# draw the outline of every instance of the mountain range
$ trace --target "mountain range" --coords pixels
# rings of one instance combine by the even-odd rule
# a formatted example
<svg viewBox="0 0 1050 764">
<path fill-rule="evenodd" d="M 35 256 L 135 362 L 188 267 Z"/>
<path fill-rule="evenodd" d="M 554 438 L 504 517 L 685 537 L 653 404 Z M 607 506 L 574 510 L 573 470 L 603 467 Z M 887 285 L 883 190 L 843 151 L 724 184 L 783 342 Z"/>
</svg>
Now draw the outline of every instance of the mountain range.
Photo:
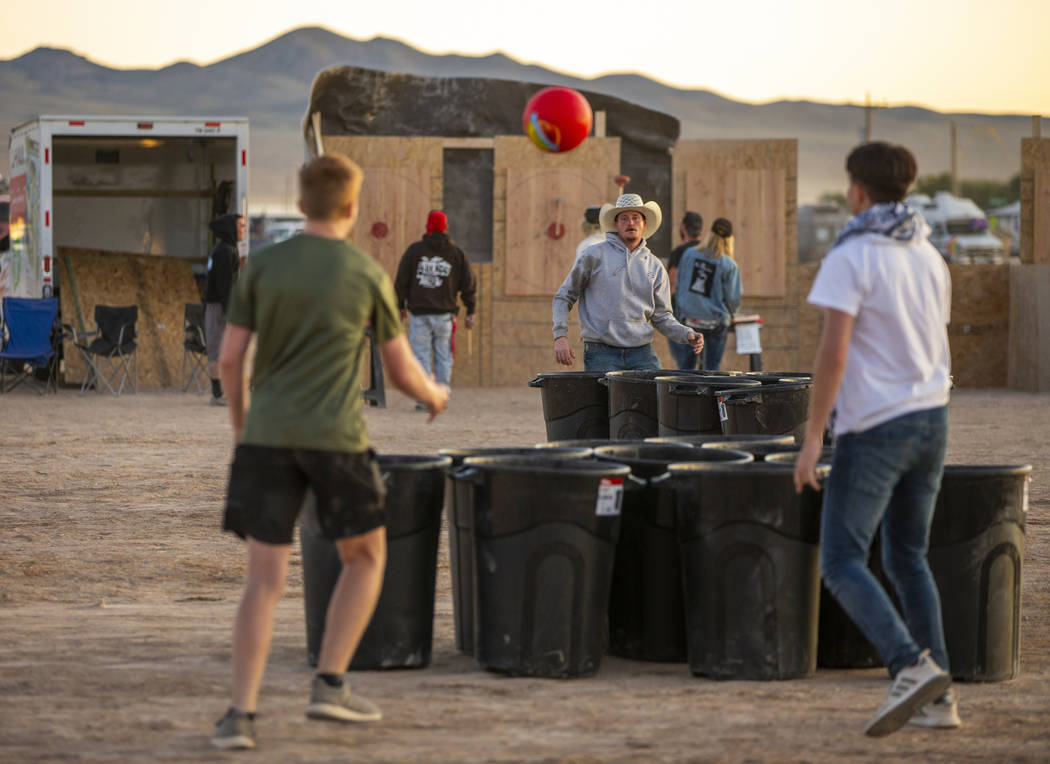
<svg viewBox="0 0 1050 764">
<path fill-rule="evenodd" d="M 613 74 L 587 79 L 516 61 L 500 53 L 483 56 L 431 55 L 389 38 L 355 40 L 316 26 L 292 30 L 255 48 L 204 66 L 182 61 L 160 69 L 116 69 L 102 66 L 68 50 L 42 47 L 0 63 L 0 130 L 9 135 L 11 127 L 41 114 L 71 114 L 248 116 L 251 122 L 250 196 L 254 210 L 288 210 L 293 200 L 294 169 L 304 158 L 301 125 L 315 74 L 324 69 L 341 64 L 425 76 L 495 78 L 573 87 L 608 94 L 680 119 L 682 139 L 797 138 L 799 142 L 799 200 L 813 201 L 824 191 L 844 191 L 843 157 L 862 139 L 866 112 L 861 105 L 785 100 L 756 104 L 732 100 L 709 90 L 676 88 L 638 74 Z M 962 178 L 1004 181 L 1020 171 L 1020 138 L 1032 135 L 1032 116 L 941 112 L 917 106 L 875 107 L 871 113 L 872 137 L 902 143 L 915 151 L 921 175 L 942 173 L 950 168 L 950 125 L 956 123 L 959 174 Z M 0 156 L 0 174 L 7 176 L 8 157 Z"/>
</svg>

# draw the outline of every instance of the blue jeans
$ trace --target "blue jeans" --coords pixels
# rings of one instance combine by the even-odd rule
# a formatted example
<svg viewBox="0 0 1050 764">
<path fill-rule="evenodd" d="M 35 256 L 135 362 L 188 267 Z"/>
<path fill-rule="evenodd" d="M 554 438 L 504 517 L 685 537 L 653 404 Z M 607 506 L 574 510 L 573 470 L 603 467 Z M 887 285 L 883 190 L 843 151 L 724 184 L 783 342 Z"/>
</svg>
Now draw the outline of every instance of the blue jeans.
<svg viewBox="0 0 1050 764">
<path fill-rule="evenodd" d="M 410 315 L 409 330 L 410 343 L 413 353 L 426 373 L 433 373 L 435 380 L 440 384 L 450 385 L 453 363 L 451 344 L 452 338 L 452 321 L 453 317 L 451 313 L 435 314 Z"/>
<path fill-rule="evenodd" d="M 702 369 L 712 371 L 719 370 L 726 345 L 728 332 L 728 326 L 717 329 L 705 330 L 701 332 L 704 338 L 704 347 L 702 353 Z"/>
<path fill-rule="evenodd" d="M 821 571 L 827 587 L 879 653 L 892 676 L 905 667 L 914 663 L 922 650 L 929 648 L 933 659 L 942 669 L 949 670 L 943 631 L 939 594 L 927 561 L 930 526 L 942 476 L 947 438 L 947 406 L 909 413 L 858 433 L 837 436 L 830 474 L 824 489 L 821 535 Z M 876 531 L 881 528 L 882 565 L 898 596 L 903 614 L 902 620 L 882 586 L 867 566 L 868 553 Z"/>
<path fill-rule="evenodd" d="M 691 345 L 668 340 L 668 344 L 671 355 L 679 370 L 693 370 L 697 368 L 698 360 L 699 357 L 694 353 Z"/>
<path fill-rule="evenodd" d="M 642 346 L 623 348 L 611 346 L 596 342 L 584 342 L 584 365 L 585 371 L 602 372 L 628 370 L 657 370 L 661 368 L 660 362 L 650 343 Z"/>
</svg>

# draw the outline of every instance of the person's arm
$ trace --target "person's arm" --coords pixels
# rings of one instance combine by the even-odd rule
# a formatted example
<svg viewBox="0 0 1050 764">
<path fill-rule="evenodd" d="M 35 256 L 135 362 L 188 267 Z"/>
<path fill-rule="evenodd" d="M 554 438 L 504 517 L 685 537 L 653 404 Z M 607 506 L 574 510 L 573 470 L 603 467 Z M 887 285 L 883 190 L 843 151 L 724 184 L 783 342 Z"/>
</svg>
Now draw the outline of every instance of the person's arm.
<svg viewBox="0 0 1050 764">
<path fill-rule="evenodd" d="M 593 247 L 589 247 L 577 257 L 570 272 L 554 296 L 552 304 L 555 359 L 558 364 L 571 366 L 576 358 L 567 338 L 569 313 L 589 282 L 593 259 L 587 255 Z"/>
<path fill-rule="evenodd" d="M 413 354 L 405 334 L 401 333 L 389 340 L 380 344 L 380 352 L 384 369 L 390 380 L 400 391 L 424 404 L 430 413 L 429 422 L 445 409 L 449 395 L 449 390 L 445 385 L 436 383 L 426 374 Z"/>
<path fill-rule="evenodd" d="M 797 458 L 794 480 L 796 491 L 800 492 L 806 484 L 819 490 L 815 469 L 822 451 L 824 432 L 838 393 L 846 366 L 854 319 L 849 313 L 825 307 L 824 326 L 814 365 L 814 378 L 804 442 Z"/>
<path fill-rule="evenodd" d="M 724 275 L 723 292 L 725 303 L 731 317 L 739 310 L 742 298 L 742 285 L 739 268 L 733 263 L 733 267 L 727 268 Z"/>
<path fill-rule="evenodd" d="M 218 367 L 222 386 L 227 399 L 235 446 L 239 443 L 243 430 L 244 418 L 247 407 L 245 368 L 245 361 L 252 334 L 251 330 L 235 324 L 227 323 L 224 332 L 219 354 Z"/>
<path fill-rule="evenodd" d="M 466 309 L 466 328 L 472 328 L 474 315 L 476 311 L 476 297 L 477 281 L 468 256 L 461 249 L 462 263 L 462 269 L 458 288 L 461 300 Z"/>
<path fill-rule="evenodd" d="M 661 263 L 653 283 L 653 299 L 654 309 L 650 319 L 653 326 L 671 341 L 690 344 L 694 346 L 694 352 L 699 353 L 702 346 L 702 336 L 680 323 L 671 312 L 670 305 L 670 291 L 667 279 L 665 277 L 666 272 Z"/>
<path fill-rule="evenodd" d="M 394 289 L 398 308 L 401 314 L 402 320 L 406 317 L 407 307 L 407 300 L 411 285 L 412 272 L 411 272 L 409 252 L 411 251 L 411 247 L 408 248 L 399 261 L 394 283 Z"/>
</svg>

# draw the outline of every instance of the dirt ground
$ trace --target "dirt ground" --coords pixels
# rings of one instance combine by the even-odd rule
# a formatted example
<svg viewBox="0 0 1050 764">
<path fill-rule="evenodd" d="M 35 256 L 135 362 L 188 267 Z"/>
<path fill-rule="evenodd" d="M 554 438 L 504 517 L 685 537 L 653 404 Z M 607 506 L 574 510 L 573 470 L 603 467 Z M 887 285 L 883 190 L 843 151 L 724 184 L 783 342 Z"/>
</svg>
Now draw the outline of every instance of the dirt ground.
<svg viewBox="0 0 1050 764">
<path fill-rule="evenodd" d="M 303 715 L 310 672 L 306 660 L 301 568 L 297 550 L 279 616 L 260 706 L 259 749 L 239 754 L 216 753 L 207 743 L 214 723 L 228 704 L 230 631 L 241 588 L 244 550 L 236 538 L 218 531 L 230 446 L 226 409 L 209 407 L 204 396 L 165 392 L 80 397 L 71 389 L 44 398 L 21 388 L 0 399 L 0 761 L 510 762 L 915 760 L 920 761 L 1050 761 L 1050 590 L 1049 396 L 1002 391 L 955 391 L 952 401 L 949 463 L 1033 464 L 1024 566 L 1020 677 L 1010 682 L 956 685 L 965 726 L 955 732 L 906 728 L 883 740 L 864 737 L 862 727 L 889 687 L 883 670 L 820 670 L 810 679 L 778 682 L 716 681 L 693 677 L 685 664 L 649 664 L 605 656 L 597 676 L 565 680 L 508 678 L 482 670 L 455 648 L 446 543 L 443 534 L 437 590 L 433 661 L 429 669 L 354 673 L 354 686 L 384 709 L 385 721 L 368 727 L 309 722 Z M 449 412 L 429 427 L 406 399 L 394 394 L 387 409 L 370 409 L 367 418 L 378 451 L 430 455 L 442 447 L 533 444 L 545 438 L 539 390 L 521 389 L 456 389 Z"/>
</svg>

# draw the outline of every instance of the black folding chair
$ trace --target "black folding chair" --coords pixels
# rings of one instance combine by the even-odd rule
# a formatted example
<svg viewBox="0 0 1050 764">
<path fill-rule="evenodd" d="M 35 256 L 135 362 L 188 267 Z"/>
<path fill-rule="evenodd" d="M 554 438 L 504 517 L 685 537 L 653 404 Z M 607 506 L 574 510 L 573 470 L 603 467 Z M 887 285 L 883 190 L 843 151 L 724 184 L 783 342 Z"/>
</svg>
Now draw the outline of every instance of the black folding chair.
<svg viewBox="0 0 1050 764">
<path fill-rule="evenodd" d="M 74 347 L 80 352 L 88 367 L 80 391 L 81 396 L 90 386 L 101 392 L 103 384 L 113 395 L 121 395 L 126 385 L 131 392 L 137 392 L 138 382 L 137 345 L 136 325 L 138 313 L 138 306 L 117 307 L 97 305 L 94 312 L 96 328 L 93 332 L 79 333 L 69 324 L 64 325 L 73 338 Z"/>
<path fill-rule="evenodd" d="M 61 330 L 58 320 L 58 298 L 26 298 L 4 297 L 2 303 L 3 314 L 0 320 L 0 393 L 8 392 L 24 382 L 45 394 L 48 390 L 57 393 L 57 377 L 58 345 L 61 335 Z"/>
<path fill-rule="evenodd" d="M 184 349 L 181 378 L 183 392 L 187 392 L 194 385 L 198 393 L 207 393 L 210 378 L 207 363 L 204 327 L 204 305 L 200 303 L 186 303 L 184 313 Z"/>
</svg>

